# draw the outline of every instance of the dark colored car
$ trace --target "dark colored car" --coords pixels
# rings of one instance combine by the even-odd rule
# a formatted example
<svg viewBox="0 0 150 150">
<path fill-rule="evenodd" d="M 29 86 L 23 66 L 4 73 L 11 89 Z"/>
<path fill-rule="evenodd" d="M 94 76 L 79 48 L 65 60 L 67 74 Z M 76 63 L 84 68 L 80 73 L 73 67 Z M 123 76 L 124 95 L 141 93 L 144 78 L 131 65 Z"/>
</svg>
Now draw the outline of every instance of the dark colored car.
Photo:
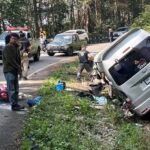
<svg viewBox="0 0 150 150">
<path fill-rule="evenodd" d="M 62 34 L 58 34 L 55 36 L 53 41 L 47 44 L 47 52 L 49 56 L 53 56 L 56 53 L 66 53 L 66 54 L 71 56 L 75 50 L 81 50 L 81 47 L 82 45 L 88 43 L 84 40 L 79 40 L 78 34 L 74 33 L 60 33 Z"/>
<path fill-rule="evenodd" d="M 128 32 L 129 28 L 127 27 L 120 27 L 115 31 L 113 33 L 113 39 L 115 40 L 120 36 L 127 32 Z"/>
</svg>

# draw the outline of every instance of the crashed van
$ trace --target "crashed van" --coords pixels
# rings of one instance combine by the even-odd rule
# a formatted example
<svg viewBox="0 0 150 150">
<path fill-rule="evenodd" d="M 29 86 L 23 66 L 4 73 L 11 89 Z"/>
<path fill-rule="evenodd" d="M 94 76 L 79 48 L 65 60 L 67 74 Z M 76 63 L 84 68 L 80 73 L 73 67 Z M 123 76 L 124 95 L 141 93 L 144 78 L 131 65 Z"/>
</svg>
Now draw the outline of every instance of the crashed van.
<svg viewBox="0 0 150 150">
<path fill-rule="evenodd" d="M 136 113 L 141 116 L 145 114 L 150 111 L 150 33 L 147 32 L 141 29 L 133 29 L 131 30 L 120 37 L 106 48 L 102 53 L 98 53 L 95 58 L 94 61 L 96 65 L 96 67 L 100 72 L 104 72 L 106 76 L 111 82 L 114 88 L 115 89 L 122 95 L 124 100 L 128 100 L 128 103 L 130 103 L 130 108 Z"/>
</svg>

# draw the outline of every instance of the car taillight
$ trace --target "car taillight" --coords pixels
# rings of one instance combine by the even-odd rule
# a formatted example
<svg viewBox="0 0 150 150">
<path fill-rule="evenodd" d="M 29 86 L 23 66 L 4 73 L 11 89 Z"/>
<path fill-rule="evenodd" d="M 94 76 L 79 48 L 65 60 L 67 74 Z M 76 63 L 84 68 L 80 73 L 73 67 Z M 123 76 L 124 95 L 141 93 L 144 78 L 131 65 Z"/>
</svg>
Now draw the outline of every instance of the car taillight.
<svg viewBox="0 0 150 150">
<path fill-rule="evenodd" d="M 142 114 L 144 114 L 149 111 L 149 108 L 144 109 L 141 113 Z"/>
<path fill-rule="evenodd" d="M 126 48 L 123 52 L 124 53 L 130 49 L 130 47 Z"/>
</svg>

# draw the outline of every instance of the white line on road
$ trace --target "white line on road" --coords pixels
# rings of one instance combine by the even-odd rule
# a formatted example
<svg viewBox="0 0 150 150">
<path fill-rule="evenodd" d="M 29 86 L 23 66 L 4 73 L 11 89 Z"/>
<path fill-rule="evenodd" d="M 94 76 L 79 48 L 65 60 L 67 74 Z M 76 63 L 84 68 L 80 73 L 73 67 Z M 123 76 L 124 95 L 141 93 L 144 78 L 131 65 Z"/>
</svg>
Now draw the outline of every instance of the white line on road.
<svg viewBox="0 0 150 150">
<path fill-rule="evenodd" d="M 28 78 L 29 78 L 35 74 L 46 69 L 47 68 L 54 65 L 60 64 L 60 62 L 62 62 L 61 63 L 66 61 L 63 60 L 59 62 L 58 62 L 50 64 L 44 67 L 37 70 L 29 75 L 28 74 Z"/>
</svg>

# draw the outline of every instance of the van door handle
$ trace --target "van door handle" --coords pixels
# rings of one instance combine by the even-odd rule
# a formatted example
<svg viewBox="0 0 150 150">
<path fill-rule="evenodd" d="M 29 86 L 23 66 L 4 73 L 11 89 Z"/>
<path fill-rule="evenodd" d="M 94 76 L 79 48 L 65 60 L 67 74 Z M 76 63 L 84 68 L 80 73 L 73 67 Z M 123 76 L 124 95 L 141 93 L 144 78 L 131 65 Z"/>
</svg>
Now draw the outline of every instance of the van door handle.
<svg viewBox="0 0 150 150">
<path fill-rule="evenodd" d="M 142 71 L 142 73 L 146 73 L 147 71 L 147 69 L 146 69 Z"/>
</svg>

